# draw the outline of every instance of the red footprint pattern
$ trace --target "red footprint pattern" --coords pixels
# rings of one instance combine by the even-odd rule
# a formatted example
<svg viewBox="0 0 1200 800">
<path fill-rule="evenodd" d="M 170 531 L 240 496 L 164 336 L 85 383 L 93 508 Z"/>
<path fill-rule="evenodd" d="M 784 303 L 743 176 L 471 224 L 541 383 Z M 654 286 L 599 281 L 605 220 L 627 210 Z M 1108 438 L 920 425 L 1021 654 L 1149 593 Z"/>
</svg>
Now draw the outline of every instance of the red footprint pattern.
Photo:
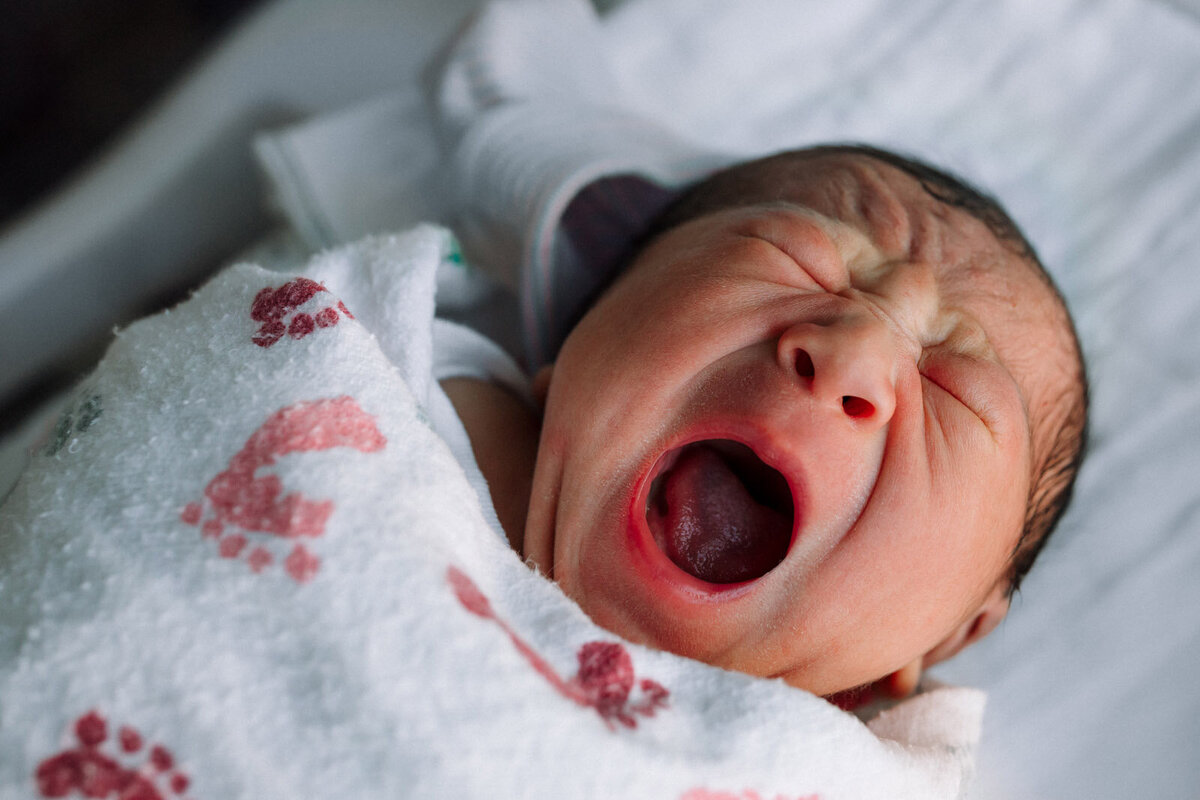
<svg viewBox="0 0 1200 800">
<path fill-rule="evenodd" d="M 387 443 L 372 418 L 349 396 L 295 403 L 272 414 L 230 461 L 228 468 L 213 478 L 204 489 L 209 515 L 206 519 L 204 502 L 189 503 L 180 514 L 186 524 L 199 525 L 204 536 L 218 540 L 218 554 L 229 559 L 244 555 L 253 572 L 260 572 L 274 561 L 271 551 L 262 545 L 251 548 L 246 533 L 263 533 L 291 540 L 320 537 L 334 508 L 333 500 L 312 500 L 298 493 L 284 494 L 280 479 L 274 475 L 255 476 L 260 469 L 274 464 L 277 458 L 291 453 L 320 451 L 347 446 L 365 453 L 380 451 Z M 319 569 L 319 558 L 297 541 L 283 562 L 286 572 L 300 583 L 310 580 Z M 242 532 L 226 533 L 226 526 L 233 526 Z"/>
<path fill-rule="evenodd" d="M 660 709 L 667 707 L 668 690 L 652 679 L 636 681 L 642 695 L 640 702 L 631 702 L 635 679 L 632 660 L 626 649 L 618 643 L 596 641 L 585 643 L 576 654 L 579 664 L 577 675 L 568 680 L 562 679 L 548 662 L 523 641 L 509 625 L 495 613 L 487 599 L 469 577 L 455 566 L 447 569 L 447 578 L 460 603 L 471 613 L 495 623 L 507 634 L 520 654 L 563 696 L 579 705 L 594 708 L 611 730 L 617 721 L 629 729 L 637 726 L 635 714 L 650 718 Z"/>
<path fill-rule="evenodd" d="M 262 324 L 251 340 L 255 344 L 264 348 L 272 346 L 286 334 L 295 340 L 303 338 L 318 328 L 334 327 L 339 321 L 339 312 L 350 319 L 355 318 L 342 302 L 338 301 L 336 307 L 327 306 L 312 314 L 305 312 L 293 313 L 319 293 L 328 292 L 323 285 L 307 278 L 298 278 L 277 288 L 267 287 L 258 292 L 251 305 L 251 319 Z"/>
<path fill-rule="evenodd" d="M 89 798 L 111 798 L 115 800 L 162 800 L 183 795 L 190 783 L 189 776 L 175 768 L 175 759 L 170 751 L 158 744 L 145 747 L 142 735 L 134 728 L 122 725 L 117 734 L 117 744 L 121 755 L 128 759 L 145 757 L 145 761 L 135 768 L 122 765 L 118 758 L 103 752 L 108 736 L 108 721 L 93 709 L 75 721 L 74 732 L 79 746 L 61 752 L 42 761 L 36 769 L 34 779 L 40 796 L 44 798 L 61 798 L 76 794 Z"/>
</svg>

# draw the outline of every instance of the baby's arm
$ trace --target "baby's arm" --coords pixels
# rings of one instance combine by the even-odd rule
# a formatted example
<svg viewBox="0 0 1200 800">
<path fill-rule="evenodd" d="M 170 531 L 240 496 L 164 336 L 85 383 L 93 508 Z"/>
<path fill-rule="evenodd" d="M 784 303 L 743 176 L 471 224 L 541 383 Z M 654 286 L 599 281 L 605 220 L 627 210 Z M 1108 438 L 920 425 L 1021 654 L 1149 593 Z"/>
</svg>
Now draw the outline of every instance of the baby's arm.
<svg viewBox="0 0 1200 800">
<path fill-rule="evenodd" d="M 476 461 L 488 484 L 495 510 L 510 543 L 517 552 L 521 552 L 530 489 L 536 457 L 540 424 L 531 406 L 505 387 L 475 378 L 458 377 L 441 380 L 440 384 L 453 405 L 467 432 Z"/>
</svg>

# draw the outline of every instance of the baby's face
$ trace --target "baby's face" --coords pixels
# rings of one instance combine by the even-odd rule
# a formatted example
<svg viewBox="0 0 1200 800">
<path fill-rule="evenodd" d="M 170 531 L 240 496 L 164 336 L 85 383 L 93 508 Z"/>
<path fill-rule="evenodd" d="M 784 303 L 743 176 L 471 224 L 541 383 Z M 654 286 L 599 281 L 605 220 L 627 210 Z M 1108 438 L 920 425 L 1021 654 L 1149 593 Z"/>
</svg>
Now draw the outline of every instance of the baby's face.
<svg viewBox="0 0 1200 800">
<path fill-rule="evenodd" d="M 787 201 L 716 212 L 673 229 L 654 242 L 579 324 L 563 347 L 550 381 L 524 549 L 597 623 L 629 639 L 753 675 L 776 676 L 821 695 L 867 683 L 922 659 L 927 663 L 946 656 L 1004 615 L 1007 563 L 1023 525 L 1037 437 L 1031 416 L 1054 395 L 1063 317 L 1044 282 L 976 218 L 933 199 L 907 173 L 862 157 L 830 156 L 815 160 L 808 178 L 787 188 Z"/>
</svg>

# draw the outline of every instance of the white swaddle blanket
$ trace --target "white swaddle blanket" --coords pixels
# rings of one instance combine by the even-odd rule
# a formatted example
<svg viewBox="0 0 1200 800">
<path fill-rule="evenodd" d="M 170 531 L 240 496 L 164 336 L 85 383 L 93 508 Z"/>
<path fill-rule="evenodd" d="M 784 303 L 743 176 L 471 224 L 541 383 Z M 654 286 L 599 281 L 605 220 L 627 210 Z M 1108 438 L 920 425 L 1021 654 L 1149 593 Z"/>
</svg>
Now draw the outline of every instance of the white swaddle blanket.
<svg viewBox="0 0 1200 800">
<path fill-rule="evenodd" d="M 433 129 L 415 91 L 280 132 L 263 143 L 269 173 L 290 222 L 310 241 L 331 243 L 444 210 L 470 253 L 474 235 L 511 242 L 510 253 L 488 244 L 521 289 L 529 350 L 554 339 L 554 302 L 573 276 L 545 257 L 561 240 L 556 215 L 586 181 L 601 173 L 630 172 L 673 183 L 689 150 L 752 155 L 824 141 L 864 141 L 914 154 L 994 191 L 1033 241 L 1073 307 L 1092 377 L 1092 437 L 1073 503 L 1001 628 L 936 671 L 954 682 L 988 687 L 989 700 L 974 796 L 996 800 L 1121 799 L 1137 795 L 1194 800 L 1200 786 L 1200 692 L 1191 687 L 1200 650 L 1200 345 L 1200 189 L 1200 3 L 1195 0 L 908 0 L 626 0 L 598 19 L 581 0 L 494 0 L 438 75 L 450 76 L 433 115 L 449 123 Z M 434 176 L 438 143 L 448 137 L 458 145 L 450 154 L 464 176 L 458 196 L 428 207 L 437 194 L 396 165 Z M 548 181 L 525 167 L 586 150 L 591 154 Z M 663 129 L 690 147 L 654 153 Z"/>
<path fill-rule="evenodd" d="M 446 230 L 425 225 L 403 235 L 376 237 L 317 257 L 297 276 L 241 265 L 224 272 L 182 305 L 125 329 L 60 421 L 0 513 L 0 798 L 74 797 L 167 798 L 623 797 L 712 800 L 956 797 L 963 791 L 979 729 L 983 695 L 968 689 L 937 688 L 864 722 L 811 694 L 625 643 L 593 625 L 553 584 L 526 568 L 487 524 L 460 467 L 427 422 L 434 274 L 456 252 Z"/>
</svg>

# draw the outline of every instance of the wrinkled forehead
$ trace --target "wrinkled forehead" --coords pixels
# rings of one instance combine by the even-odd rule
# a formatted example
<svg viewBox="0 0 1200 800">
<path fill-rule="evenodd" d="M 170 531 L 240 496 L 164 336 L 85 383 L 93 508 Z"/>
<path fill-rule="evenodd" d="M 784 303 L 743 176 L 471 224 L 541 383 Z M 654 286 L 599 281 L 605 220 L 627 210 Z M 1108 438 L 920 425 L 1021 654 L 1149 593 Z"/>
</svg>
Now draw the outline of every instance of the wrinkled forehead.
<svg viewBox="0 0 1200 800">
<path fill-rule="evenodd" d="M 1049 436 L 1062 398 L 1073 395 L 1079 369 L 1074 337 L 1066 308 L 1046 276 L 1025 250 L 999 238 L 990 226 L 972 213 L 939 200 L 915 177 L 890 164 L 863 155 L 827 154 L 813 156 L 786 178 L 786 198 L 846 224 L 863 234 L 887 261 L 918 263 L 932 268 L 942 306 L 967 312 L 983 326 L 994 350 L 1016 380 L 1024 397 L 1035 439 Z"/>
<path fill-rule="evenodd" d="M 1016 246 L 1001 241 L 987 223 L 965 209 L 952 206 L 937 197 L 918 178 L 893 165 L 862 154 L 816 152 L 791 161 L 781 173 L 766 168 L 760 178 L 773 183 L 780 198 L 803 205 L 846 224 L 865 235 L 887 260 L 923 262 L 937 268 L 939 277 L 953 283 L 965 269 L 977 276 L 982 269 L 1001 272 L 1010 268 L 1040 278 L 1039 270 Z"/>
<path fill-rule="evenodd" d="M 965 209 L 952 206 L 932 194 L 917 178 L 894 166 L 863 155 L 816 154 L 786 179 L 786 198 L 843 223 L 864 235 L 886 261 L 919 263 L 932 268 L 940 292 L 946 300 L 990 309 L 997 323 L 1042 320 L 1050 308 L 1060 309 L 1053 321 L 1069 336 L 1069 326 L 1060 298 L 1040 268 L 1022 248 L 1001 240 L 986 222 Z"/>
</svg>

